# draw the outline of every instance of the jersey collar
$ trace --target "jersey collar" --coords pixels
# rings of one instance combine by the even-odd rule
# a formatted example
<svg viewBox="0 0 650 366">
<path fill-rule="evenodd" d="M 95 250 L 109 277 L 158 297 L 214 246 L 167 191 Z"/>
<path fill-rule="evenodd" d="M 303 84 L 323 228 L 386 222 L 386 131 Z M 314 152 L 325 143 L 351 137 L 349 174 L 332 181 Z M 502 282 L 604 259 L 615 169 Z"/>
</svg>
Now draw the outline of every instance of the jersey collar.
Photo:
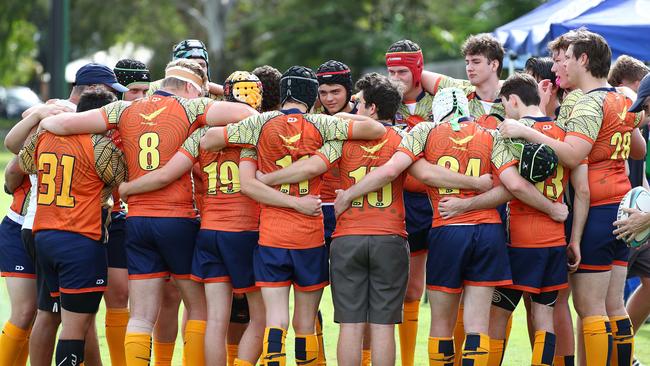
<svg viewBox="0 0 650 366">
<path fill-rule="evenodd" d="M 167 97 L 175 95 L 173 94 L 162 90 L 158 90 L 154 92 L 154 95 L 159 95 Z"/>
<path fill-rule="evenodd" d="M 293 114 L 305 114 L 300 110 L 296 108 L 291 108 L 289 109 L 284 109 L 280 110 L 280 112 L 286 115 Z"/>
<path fill-rule="evenodd" d="M 553 119 L 547 116 L 538 117 L 528 116 L 524 116 L 523 118 L 534 120 L 536 122 L 553 122 Z"/>
</svg>

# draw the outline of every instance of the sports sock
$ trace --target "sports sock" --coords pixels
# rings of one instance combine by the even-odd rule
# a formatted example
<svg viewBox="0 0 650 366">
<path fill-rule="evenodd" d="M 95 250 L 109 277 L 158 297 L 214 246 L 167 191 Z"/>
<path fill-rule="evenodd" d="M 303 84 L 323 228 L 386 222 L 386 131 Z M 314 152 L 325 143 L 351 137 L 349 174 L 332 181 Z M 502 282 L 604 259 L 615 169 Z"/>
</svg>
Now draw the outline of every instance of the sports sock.
<svg viewBox="0 0 650 366">
<path fill-rule="evenodd" d="M 319 346 L 317 337 L 314 333 L 310 335 L 295 335 L 295 357 L 297 365 L 306 366 L 316 366 L 318 361 Z"/>
<path fill-rule="evenodd" d="M 554 357 L 553 366 L 574 366 L 574 360 L 575 356 L 573 355 L 567 355 L 563 356 L 556 356 Z"/>
<path fill-rule="evenodd" d="M 490 348 L 488 362 L 488 366 L 500 366 L 503 360 L 505 349 L 505 340 L 501 339 L 496 339 L 490 338 Z"/>
<path fill-rule="evenodd" d="M 173 358 L 174 350 L 175 346 L 175 342 L 171 342 L 167 343 L 154 341 L 153 346 L 154 366 L 171 366 Z"/>
<path fill-rule="evenodd" d="M 187 365 L 198 366 L 204 366 L 205 364 L 204 341 L 206 329 L 206 321 L 196 320 L 188 320 L 185 328 L 184 347 L 183 351 L 187 364 Z"/>
<path fill-rule="evenodd" d="M 428 337 L 428 346 L 429 366 L 452 366 L 454 362 L 454 342 L 453 338 Z"/>
<path fill-rule="evenodd" d="M 128 366 L 149 366 L 151 357 L 151 335 L 146 333 L 131 333 L 127 332 L 125 336 L 125 354 Z"/>
<path fill-rule="evenodd" d="M 507 346 L 511 331 L 512 327 L 513 317 L 513 315 L 511 314 L 506 325 L 506 329 L 504 343 L 503 349 L 504 347 L 504 350 Z"/>
<path fill-rule="evenodd" d="M 29 354 L 29 334 L 25 340 L 24 339 L 23 345 L 14 363 L 14 366 L 26 366 Z M 29 331 L 31 334 L 31 329 Z"/>
<path fill-rule="evenodd" d="M 318 340 L 319 352 L 318 350 L 317 366 L 325 366 L 326 362 L 325 349 L 323 337 L 323 327 L 322 314 L 320 310 L 318 310 L 316 321 L 316 335 Z"/>
<path fill-rule="evenodd" d="M 403 308 L 403 322 L 399 326 L 399 335 L 402 366 L 414 366 L 414 356 L 417 336 L 419 308 L 420 303 L 419 299 L 414 301 L 405 302 Z"/>
<path fill-rule="evenodd" d="M 129 316 L 129 308 L 107 308 L 105 318 L 105 328 L 106 340 L 109 350 L 111 365 L 116 366 L 126 366 L 126 361 L 124 347 L 124 342 Z"/>
<path fill-rule="evenodd" d="M 227 366 L 233 366 L 234 362 L 238 355 L 238 344 L 228 344 L 226 345 L 227 353 Z"/>
<path fill-rule="evenodd" d="M 611 361 L 611 366 L 628 366 L 632 365 L 634 352 L 634 334 L 632 324 L 630 318 L 627 316 L 618 316 L 614 317 L 610 317 L 610 324 L 613 337 L 613 343 Z"/>
<path fill-rule="evenodd" d="M 286 330 L 281 328 L 267 327 L 264 334 L 263 347 L 261 358 L 261 366 L 286 366 L 286 355 L 285 346 Z"/>
<path fill-rule="evenodd" d="M 57 343 L 56 349 L 55 364 L 58 366 L 76 366 L 82 364 L 84 360 L 84 352 L 85 340 L 63 340 L 59 339 Z"/>
<path fill-rule="evenodd" d="M 586 360 L 588 365 L 609 365 L 609 351 L 611 347 L 611 337 L 608 335 L 609 327 L 607 323 L 607 317 L 603 316 L 591 316 L 583 318 L 583 329 Z"/>
<path fill-rule="evenodd" d="M 489 357 L 490 345 L 490 337 L 486 334 L 470 333 L 466 335 L 463 350 L 462 364 L 465 365 L 465 364 L 475 366 L 487 366 Z"/>
<path fill-rule="evenodd" d="M 236 358 L 233 361 L 233 366 L 254 366 L 253 364 L 247 361 Z"/>
<path fill-rule="evenodd" d="M 453 331 L 454 345 L 455 350 L 462 350 L 463 342 L 465 338 L 464 326 L 464 322 L 463 318 L 464 314 L 464 307 L 462 303 L 460 303 L 458 309 L 457 320 Z M 454 366 L 460 366 L 462 357 L 462 352 L 455 352 Z"/>
<path fill-rule="evenodd" d="M 22 329 L 9 322 L 6 322 L 2 330 L 2 334 L 0 336 L 0 365 L 14 365 L 22 349 L 27 345 L 26 343 L 29 333 L 29 329 Z"/>
<path fill-rule="evenodd" d="M 370 366 L 371 364 L 371 350 L 367 349 L 362 349 L 362 357 L 361 366 Z"/>
<path fill-rule="evenodd" d="M 534 343 L 533 347 L 532 360 L 531 365 L 536 366 L 552 366 L 553 364 L 555 350 L 556 338 L 555 334 L 540 330 L 535 332 Z"/>
</svg>

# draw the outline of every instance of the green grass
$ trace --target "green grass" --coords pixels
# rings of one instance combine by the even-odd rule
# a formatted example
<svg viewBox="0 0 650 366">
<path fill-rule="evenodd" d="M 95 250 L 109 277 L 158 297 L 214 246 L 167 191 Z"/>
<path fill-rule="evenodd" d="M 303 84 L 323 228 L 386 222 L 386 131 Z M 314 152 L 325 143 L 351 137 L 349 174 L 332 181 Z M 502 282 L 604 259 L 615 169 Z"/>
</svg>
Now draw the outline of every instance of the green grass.
<svg viewBox="0 0 650 366">
<path fill-rule="evenodd" d="M 527 334 L 525 312 L 522 305 L 515 312 L 509 346 L 505 356 L 503 365 L 509 366 L 530 364 L 531 351 Z M 330 290 L 328 286 L 324 293 L 321 305 L 324 321 L 324 330 L 326 350 L 329 365 L 335 365 L 336 345 L 338 334 L 338 327 L 333 321 L 333 310 Z M 428 365 L 427 348 L 427 340 L 430 315 L 428 304 L 421 304 L 418 337 L 415 362 L 416 365 Z M 636 355 L 643 363 L 650 364 L 650 325 L 641 328 L 636 338 Z M 105 310 L 103 304 L 97 318 L 98 332 L 100 339 L 102 358 L 105 365 L 110 365 L 109 355 L 105 340 L 103 324 Z M 8 319 L 10 310 L 7 291 L 3 280 L 0 280 L 0 322 L 4 323 Z M 180 335 L 177 340 L 174 361 L 173 365 L 181 365 L 181 355 L 182 345 Z M 0 193 L 0 211 L 5 212 L 11 202 L 10 196 Z M 290 360 L 289 364 L 293 364 L 293 336 L 290 330 L 288 338 L 287 350 Z M 0 152 L 0 170 L 4 172 L 4 167 L 12 156 L 5 152 Z M 4 175 L 0 175 L 0 183 L 3 183 Z M 398 348 L 398 366 L 399 364 L 399 346 Z"/>
</svg>

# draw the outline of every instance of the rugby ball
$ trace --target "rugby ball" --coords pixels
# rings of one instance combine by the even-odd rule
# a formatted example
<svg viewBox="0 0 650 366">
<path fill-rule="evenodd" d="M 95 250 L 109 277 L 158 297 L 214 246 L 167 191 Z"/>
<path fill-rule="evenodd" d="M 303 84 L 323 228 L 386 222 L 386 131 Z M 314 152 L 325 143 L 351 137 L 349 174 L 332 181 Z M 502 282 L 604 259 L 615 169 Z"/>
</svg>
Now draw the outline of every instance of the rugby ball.
<svg viewBox="0 0 650 366">
<path fill-rule="evenodd" d="M 650 212 L 650 192 L 642 187 L 635 187 L 628 192 L 620 203 L 619 206 L 617 216 L 617 220 L 622 220 L 628 218 L 628 213 L 624 212 L 622 208 L 633 208 L 646 213 Z M 647 242 L 650 236 L 650 228 L 638 234 L 629 241 L 627 245 L 633 248 L 639 247 Z"/>
</svg>

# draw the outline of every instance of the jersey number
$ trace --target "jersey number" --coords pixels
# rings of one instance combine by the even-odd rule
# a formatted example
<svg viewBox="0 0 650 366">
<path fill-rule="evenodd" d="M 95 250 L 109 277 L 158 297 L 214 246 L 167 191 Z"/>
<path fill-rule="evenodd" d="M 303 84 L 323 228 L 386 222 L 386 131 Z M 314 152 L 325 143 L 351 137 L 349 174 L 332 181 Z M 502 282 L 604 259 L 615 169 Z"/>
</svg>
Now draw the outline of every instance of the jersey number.
<svg viewBox="0 0 650 366">
<path fill-rule="evenodd" d="M 379 198 L 379 191 L 369 192 L 366 196 L 369 205 L 373 207 L 381 208 L 390 206 L 392 203 L 392 182 L 387 184 L 381 188 L 381 198 Z M 368 169 L 364 165 L 355 170 L 350 172 L 348 175 L 355 180 L 355 184 L 359 182 L 367 173 Z M 352 201 L 351 206 L 354 207 L 362 207 L 363 203 L 364 197 L 358 197 Z M 374 170 L 377 167 L 371 167 L 370 171 Z"/>
<path fill-rule="evenodd" d="M 443 156 L 438 159 L 437 164 L 450 170 L 454 172 L 459 172 L 460 166 L 458 159 L 452 156 Z M 470 158 L 465 172 L 464 173 L 465 175 L 475 177 L 479 177 L 481 169 L 481 159 L 477 158 Z M 438 188 L 441 195 L 450 194 L 459 194 L 461 190 L 454 188 Z"/>
<path fill-rule="evenodd" d="M 160 161 L 160 156 L 159 152 L 157 148 L 159 144 L 159 137 L 157 133 L 145 133 L 140 136 L 139 143 L 140 150 L 139 155 L 139 164 L 142 169 L 149 171 L 158 168 Z"/>
<path fill-rule="evenodd" d="M 206 174 L 208 179 L 208 184 L 207 195 L 213 195 L 217 194 L 217 187 L 223 194 L 232 194 L 240 192 L 240 182 L 238 166 L 234 161 L 224 161 L 219 166 L 218 162 L 214 162 L 204 167 L 203 170 Z"/>
<path fill-rule="evenodd" d="M 610 159 L 617 160 L 620 152 L 620 156 L 624 161 L 628 158 L 630 153 L 631 137 L 631 132 L 620 133 L 622 132 L 616 132 L 611 136 L 610 145 L 615 146 L 615 150 L 612 154 Z"/>
<path fill-rule="evenodd" d="M 280 168 L 285 168 L 292 164 L 293 161 L 291 155 L 286 155 L 283 157 L 275 161 L 276 165 L 282 167 Z M 298 183 L 299 195 L 307 195 L 309 192 L 309 180 L 305 180 Z M 289 194 L 290 190 L 290 184 L 281 184 L 280 190 L 282 193 Z M 310 157 L 306 155 L 299 158 L 298 160 L 308 159 Z"/>
<path fill-rule="evenodd" d="M 556 169 L 555 176 L 551 177 L 550 182 L 546 181 L 536 183 L 535 185 L 539 192 L 546 196 L 548 198 L 554 201 L 558 199 L 563 192 L 564 187 L 562 181 L 564 177 L 564 169 L 562 165 L 558 165 Z"/>
<path fill-rule="evenodd" d="M 56 200 L 55 204 L 60 207 L 71 208 L 75 206 L 75 198 L 71 195 L 71 186 L 73 170 L 75 162 L 75 158 L 68 155 L 62 155 L 60 161 L 54 153 L 41 153 L 38 158 L 38 170 L 42 171 L 41 182 L 46 191 L 39 190 L 37 203 L 43 205 L 50 205 Z M 62 176 L 61 185 L 58 190 L 60 192 L 57 196 L 56 177 L 59 166 L 61 166 Z"/>
</svg>

